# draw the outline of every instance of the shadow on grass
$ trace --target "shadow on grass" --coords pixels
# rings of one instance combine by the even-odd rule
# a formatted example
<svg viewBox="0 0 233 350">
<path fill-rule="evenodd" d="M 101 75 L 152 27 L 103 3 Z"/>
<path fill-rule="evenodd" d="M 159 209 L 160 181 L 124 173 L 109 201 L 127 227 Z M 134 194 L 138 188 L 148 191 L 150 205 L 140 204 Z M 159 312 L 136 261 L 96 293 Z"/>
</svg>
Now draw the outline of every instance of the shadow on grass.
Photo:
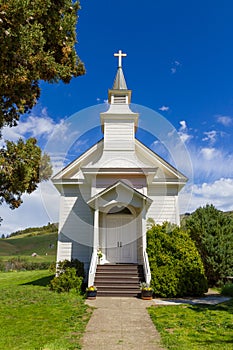
<svg viewBox="0 0 233 350">
<path fill-rule="evenodd" d="M 45 287 L 49 285 L 49 283 L 54 277 L 54 275 L 49 275 L 51 276 L 48 276 L 32 281 L 22 284 L 23 285 L 28 285 L 43 286 Z"/>
<path fill-rule="evenodd" d="M 227 301 L 224 302 L 216 305 L 211 305 L 203 304 L 193 305 L 189 307 L 193 310 L 193 311 L 201 313 L 201 312 L 205 312 L 205 310 L 218 311 L 222 311 L 227 312 L 231 314 L 233 314 L 233 297 L 231 300 Z"/>
<path fill-rule="evenodd" d="M 229 345 L 233 344 L 233 338 L 228 340 L 226 339 L 220 340 L 222 339 L 216 339 L 216 338 L 213 340 L 209 340 L 209 339 L 205 341 L 196 341 L 196 343 L 199 343 L 202 347 L 203 349 L 203 346 L 211 346 L 212 345 L 216 347 L 218 345 L 219 345 L 221 350 L 221 346 L 223 346 L 227 344 L 228 345 Z M 231 347 L 229 347 L 229 350 L 233 348 Z M 226 347 L 223 348 L 226 349 Z M 210 347 L 209 349 L 211 349 Z"/>
</svg>

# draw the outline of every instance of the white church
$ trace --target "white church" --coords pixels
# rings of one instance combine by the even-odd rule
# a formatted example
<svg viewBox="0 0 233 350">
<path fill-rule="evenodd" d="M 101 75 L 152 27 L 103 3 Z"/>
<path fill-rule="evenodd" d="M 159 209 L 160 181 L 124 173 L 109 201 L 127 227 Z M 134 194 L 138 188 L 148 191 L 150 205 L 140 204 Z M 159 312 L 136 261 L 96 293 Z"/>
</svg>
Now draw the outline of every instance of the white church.
<svg viewBox="0 0 233 350">
<path fill-rule="evenodd" d="M 187 181 L 186 177 L 175 168 L 135 138 L 135 134 L 138 124 L 139 115 L 131 111 L 130 107 L 132 91 L 127 88 L 122 68 L 122 57 L 126 56 L 121 50 L 114 56 L 118 56 L 118 67 L 113 86 L 108 92 L 109 109 L 105 112 L 100 114 L 100 122 L 104 138 L 93 146 L 54 176 L 52 180 L 54 185 L 60 193 L 60 210 L 57 261 L 78 259 L 84 263 L 88 285 L 99 284 L 101 290 L 101 284 L 97 277 L 98 267 L 111 267 L 112 271 L 114 267 L 127 266 L 142 266 L 143 278 L 146 282 L 150 283 L 150 269 L 147 256 L 146 225 L 148 218 L 152 218 L 157 224 L 166 221 L 180 225 L 178 198 L 179 192 Z M 126 274 L 122 269 L 121 274 Z"/>
</svg>

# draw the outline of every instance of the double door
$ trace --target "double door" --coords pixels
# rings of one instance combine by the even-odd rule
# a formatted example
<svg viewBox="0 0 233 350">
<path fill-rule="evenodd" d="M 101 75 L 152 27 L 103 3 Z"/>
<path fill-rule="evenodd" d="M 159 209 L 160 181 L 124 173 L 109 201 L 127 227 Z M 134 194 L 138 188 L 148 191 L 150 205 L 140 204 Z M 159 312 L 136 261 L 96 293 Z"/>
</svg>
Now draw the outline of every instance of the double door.
<svg viewBox="0 0 233 350">
<path fill-rule="evenodd" d="M 107 215 L 106 226 L 107 260 L 112 263 L 137 263 L 137 252 L 136 229 L 135 218 L 131 215 Z"/>
</svg>

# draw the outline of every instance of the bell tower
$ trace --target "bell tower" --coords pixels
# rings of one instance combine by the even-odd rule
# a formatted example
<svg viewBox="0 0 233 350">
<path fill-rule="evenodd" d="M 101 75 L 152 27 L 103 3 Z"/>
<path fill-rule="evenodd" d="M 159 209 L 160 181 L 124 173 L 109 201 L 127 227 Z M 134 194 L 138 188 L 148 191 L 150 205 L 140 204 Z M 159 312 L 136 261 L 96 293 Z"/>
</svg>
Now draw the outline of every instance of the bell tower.
<svg viewBox="0 0 233 350">
<path fill-rule="evenodd" d="M 122 57 L 126 57 L 126 54 L 119 50 L 119 52 L 114 54 L 114 56 L 118 57 L 118 67 L 113 86 L 108 92 L 108 101 L 110 105 L 108 111 L 100 114 L 101 120 L 102 130 L 104 134 L 104 151 L 124 151 L 135 151 L 135 133 L 138 123 L 138 114 L 132 112 L 129 106 L 131 102 L 131 97 L 132 91 L 128 89 L 123 72 L 122 65 Z"/>
</svg>

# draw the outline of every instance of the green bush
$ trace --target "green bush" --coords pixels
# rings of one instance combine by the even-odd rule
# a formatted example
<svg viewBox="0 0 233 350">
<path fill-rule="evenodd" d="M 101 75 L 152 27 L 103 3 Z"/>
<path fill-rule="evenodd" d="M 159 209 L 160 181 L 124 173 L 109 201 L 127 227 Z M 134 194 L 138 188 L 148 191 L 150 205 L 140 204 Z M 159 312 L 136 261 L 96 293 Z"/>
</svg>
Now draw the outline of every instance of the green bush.
<svg viewBox="0 0 233 350">
<path fill-rule="evenodd" d="M 68 292 L 73 289 L 79 294 L 81 294 L 82 289 L 83 277 L 79 276 L 77 276 L 75 268 L 67 267 L 65 271 L 60 273 L 58 276 L 54 277 L 54 279 L 50 281 L 50 288 L 51 290 L 59 293 L 64 292 Z"/>
<path fill-rule="evenodd" d="M 226 283 L 221 290 L 221 294 L 224 294 L 222 295 L 233 297 L 233 284 L 231 283 Z"/>
<path fill-rule="evenodd" d="M 199 296 L 206 292 L 208 288 L 206 278 L 204 274 L 204 268 L 200 257 L 194 243 L 189 236 L 189 235 L 176 226 L 165 222 L 163 225 L 152 225 L 147 234 L 147 249 L 151 272 L 151 285 L 154 291 L 157 296 L 166 297 Z"/>
<path fill-rule="evenodd" d="M 0 261 L 0 271 L 5 271 L 5 265 L 3 261 L 2 260 L 1 258 Z"/>
<path fill-rule="evenodd" d="M 212 205 L 207 205 L 204 207 L 200 207 L 193 213 L 181 221 L 184 229 L 188 231 L 190 236 L 195 243 L 203 262 L 205 270 L 205 274 L 208 280 L 209 286 L 221 285 L 227 276 L 233 275 L 233 217 L 217 209 Z"/>
<path fill-rule="evenodd" d="M 57 273 L 60 274 L 60 273 L 65 271 L 68 268 L 75 268 L 77 277 L 78 276 L 85 277 L 84 264 L 77 259 L 72 259 L 71 261 L 67 260 L 62 261 L 58 262 L 57 267 Z"/>
<path fill-rule="evenodd" d="M 57 264 L 57 268 L 56 271 L 57 275 L 50 283 L 50 289 L 57 292 L 68 292 L 72 289 L 75 289 L 78 294 L 82 294 L 81 293 L 83 289 L 83 283 L 85 275 L 84 268 L 84 264 L 77 259 L 72 259 L 71 261 L 67 260 L 61 261 Z"/>
<path fill-rule="evenodd" d="M 17 258 L 13 258 L 8 261 L 4 263 L 1 264 L 4 266 L 0 266 L 1 271 L 9 271 L 13 270 L 18 271 L 24 271 L 41 270 L 45 270 L 49 269 L 50 265 L 50 262 L 37 262 L 27 261 L 27 259 L 16 257 Z"/>
</svg>

